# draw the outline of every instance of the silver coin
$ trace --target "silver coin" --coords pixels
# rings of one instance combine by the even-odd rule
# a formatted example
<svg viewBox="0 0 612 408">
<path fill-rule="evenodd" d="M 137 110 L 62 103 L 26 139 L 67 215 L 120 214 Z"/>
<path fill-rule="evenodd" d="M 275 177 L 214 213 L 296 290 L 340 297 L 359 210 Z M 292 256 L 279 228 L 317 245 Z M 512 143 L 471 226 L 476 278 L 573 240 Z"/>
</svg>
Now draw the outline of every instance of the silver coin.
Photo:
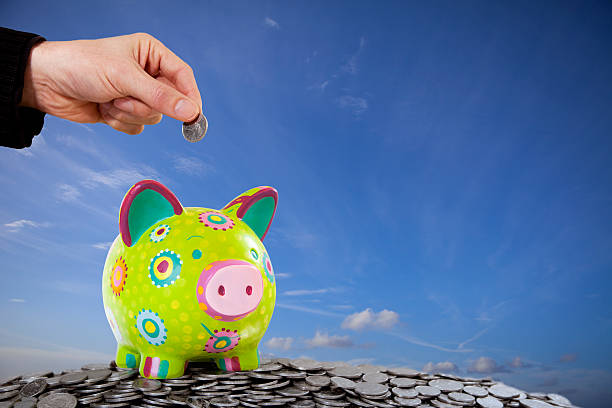
<svg viewBox="0 0 612 408">
<path fill-rule="evenodd" d="M 416 386 L 415 389 L 421 396 L 428 398 L 430 398 L 438 396 L 441 392 L 439 388 L 427 385 L 419 385 L 421 386 Z"/>
<path fill-rule="evenodd" d="M 330 378 L 326 376 L 322 375 L 316 375 L 314 376 L 308 376 L 304 379 L 306 383 L 316 387 L 324 387 L 329 385 L 330 383 Z"/>
<path fill-rule="evenodd" d="M 488 391 L 484 388 L 476 386 L 468 385 L 470 386 L 464 386 L 463 391 L 475 397 L 485 397 L 488 395 Z"/>
<path fill-rule="evenodd" d="M 32 408 L 36 407 L 37 401 L 36 399 L 21 399 L 21 400 L 14 403 L 13 408 Z"/>
<path fill-rule="evenodd" d="M 330 379 L 334 386 L 344 389 L 354 389 L 357 385 L 357 383 L 349 379 L 342 377 L 335 376 Z"/>
<path fill-rule="evenodd" d="M 572 404 L 569 399 L 561 395 L 553 393 L 548 393 L 550 394 L 547 394 L 548 399 L 557 404 L 566 405 L 572 405 Z"/>
<path fill-rule="evenodd" d="M 387 382 L 389 378 L 388 375 L 380 372 L 371 372 L 363 375 L 362 380 L 366 382 L 380 383 L 384 383 Z"/>
<path fill-rule="evenodd" d="M 1 392 L 0 395 L 0 400 L 6 400 L 13 397 L 18 395 L 19 394 L 19 390 L 10 390 L 12 391 Z"/>
<path fill-rule="evenodd" d="M 388 373 L 392 375 L 404 377 L 417 377 L 420 373 L 417 371 L 409 368 L 403 367 L 393 367 L 387 369 L 387 373 Z"/>
<path fill-rule="evenodd" d="M 0 388 L 0 393 L 10 391 L 16 390 L 20 390 L 22 387 L 22 385 L 20 384 L 15 384 L 13 385 L 9 385 L 1 387 Z"/>
<path fill-rule="evenodd" d="M 53 393 L 41 399 L 40 398 L 37 404 L 37 408 L 75 408 L 77 404 L 77 399 L 73 395 L 66 393 Z"/>
<path fill-rule="evenodd" d="M 325 407 L 346 407 L 351 405 L 351 403 L 346 401 L 341 400 L 321 399 L 323 398 L 314 397 L 315 402 L 318 403 L 317 406 L 321 405 Z"/>
<path fill-rule="evenodd" d="M 342 398 L 347 394 L 341 390 L 337 390 L 331 389 L 333 390 L 328 390 L 317 392 L 313 392 L 312 395 L 319 398 L 326 399 L 338 399 Z"/>
<path fill-rule="evenodd" d="M 284 377 L 291 378 L 304 378 L 308 375 L 304 372 L 287 370 L 279 370 L 274 373 Z"/>
<path fill-rule="evenodd" d="M 355 367 L 351 366 L 340 366 L 328 371 L 328 375 L 352 379 L 356 379 L 360 378 L 363 374 L 361 370 Z"/>
<path fill-rule="evenodd" d="M 298 400 L 294 402 L 289 404 L 289 408 L 313 408 L 316 406 L 315 405 L 314 401 L 310 400 Z"/>
<path fill-rule="evenodd" d="M 80 383 L 84 381 L 87 377 L 87 373 L 85 372 L 77 372 L 75 373 L 65 374 L 61 377 L 60 382 L 62 384 L 67 385 L 71 385 Z"/>
<path fill-rule="evenodd" d="M 395 387 L 393 388 L 392 389 L 392 393 L 398 397 L 406 399 L 412 399 L 416 397 L 417 397 L 418 393 L 415 388 L 405 388 Z"/>
<path fill-rule="evenodd" d="M 410 399 L 398 397 L 396 396 L 394 399 L 395 402 L 401 406 L 408 407 L 416 407 L 420 405 L 422 401 L 418 398 L 408 398 Z"/>
<path fill-rule="evenodd" d="M 194 143 L 200 141 L 205 135 L 207 131 L 208 125 L 207 119 L 204 115 L 200 113 L 198 117 L 195 121 L 187 123 L 188 122 L 184 122 L 182 128 L 182 133 L 185 139 L 190 142 Z"/>
<path fill-rule="evenodd" d="M 519 401 L 520 405 L 527 408 L 554 408 L 554 406 L 544 401 L 535 399 L 523 399 Z"/>
<path fill-rule="evenodd" d="M 475 400 L 474 396 L 471 395 L 466 393 L 458 392 L 449 392 L 448 397 L 452 400 L 459 402 L 468 403 L 472 404 Z"/>
<path fill-rule="evenodd" d="M 521 391 L 513 387 L 508 386 L 502 383 L 498 383 L 488 388 L 489 393 L 494 396 L 500 398 L 504 399 L 508 399 L 520 395 Z"/>
<path fill-rule="evenodd" d="M 134 381 L 132 387 L 137 390 L 142 391 L 148 391 L 148 392 L 157 390 L 162 387 L 162 383 L 160 381 L 153 379 L 139 378 Z"/>
<path fill-rule="evenodd" d="M 396 377 L 389 380 L 390 384 L 396 387 L 405 388 L 410 388 L 415 386 L 416 384 L 416 380 L 409 378 L 400 377 Z"/>
<path fill-rule="evenodd" d="M 476 401 L 479 406 L 483 408 L 503 408 L 503 403 L 501 402 L 496 398 L 491 396 L 486 396 L 488 397 L 479 398 L 478 397 Z"/>
<path fill-rule="evenodd" d="M 310 359 L 296 359 L 289 361 L 289 366 L 298 370 L 305 371 L 321 370 L 323 367 L 321 363 L 317 361 Z"/>
<path fill-rule="evenodd" d="M 87 364 L 81 367 L 82 370 L 98 370 L 109 369 L 110 367 L 110 365 L 109 364 L 99 363 L 95 363 L 91 364 Z"/>
<path fill-rule="evenodd" d="M 438 408 L 457 408 L 457 405 L 449 404 L 451 403 L 446 403 L 442 401 L 435 399 L 431 399 L 433 400 L 430 400 L 431 405 Z"/>
<path fill-rule="evenodd" d="M 375 405 L 365 402 L 364 402 L 360 399 L 355 397 L 347 396 L 346 397 L 347 401 L 348 401 L 357 406 L 362 407 L 371 407 Z"/>
<path fill-rule="evenodd" d="M 376 396 L 385 394 L 388 390 L 387 386 L 382 384 L 366 382 L 361 382 L 356 385 L 355 390 L 358 394 L 368 397 L 369 396 Z"/>
<path fill-rule="evenodd" d="M 47 386 L 47 381 L 44 379 L 37 379 L 30 382 L 23 387 L 20 391 L 20 395 L 23 397 L 32 397 L 36 396 L 40 394 L 44 391 Z"/>
<path fill-rule="evenodd" d="M 452 392 L 459 391 L 463 389 L 463 384 L 459 382 L 454 380 L 440 379 L 436 379 L 429 381 L 428 385 L 434 387 L 438 388 L 442 391 L 447 392 Z"/>
</svg>

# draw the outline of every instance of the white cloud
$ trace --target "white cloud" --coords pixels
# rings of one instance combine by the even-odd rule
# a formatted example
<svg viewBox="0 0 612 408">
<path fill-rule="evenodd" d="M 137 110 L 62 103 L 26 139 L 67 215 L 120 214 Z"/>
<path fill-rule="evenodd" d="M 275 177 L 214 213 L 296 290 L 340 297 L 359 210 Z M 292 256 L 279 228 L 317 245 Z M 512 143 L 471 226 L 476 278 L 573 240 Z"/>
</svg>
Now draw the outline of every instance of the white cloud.
<svg viewBox="0 0 612 408">
<path fill-rule="evenodd" d="M 429 362 L 423 367 L 423 371 L 428 372 L 445 373 L 449 373 L 458 371 L 458 367 L 454 363 L 447 361 L 443 362 L 439 362 L 434 364 L 433 362 Z"/>
<path fill-rule="evenodd" d="M 60 184 L 57 189 L 56 194 L 58 198 L 62 201 L 70 202 L 72 201 L 76 201 L 81 195 L 80 191 L 75 187 L 71 185 L 65 184 Z"/>
<path fill-rule="evenodd" d="M 301 290 L 296 290 L 286 291 L 285 290 L 284 295 L 291 296 L 312 295 L 328 293 L 329 292 L 333 290 L 330 288 L 321 288 L 323 289 L 305 290 L 307 289 Z"/>
<path fill-rule="evenodd" d="M 492 359 L 488 357 L 483 356 L 472 362 L 468 368 L 468 372 L 478 373 L 485 374 L 489 374 L 499 372 L 505 372 L 508 370 L 503 366 L 499 365 Z"/>
<path fill-rule="evenodd" d="M 96 171 L 86 168 L 82 168 L 83 178 L 82 184 L 88 188 L 94 188 L 101 184 L 111 188 L 123 188 L 128 187 L 144 179 L 158 179 L 158 174 L 153 168 L 145 167 L 140 170 L 138 169 L 119 169 L 104 171 Z"/>
<path fill-rule="evenodd" d="M 365 37 L 360 38 L 359 46 L 358 50 L 349 58 L 345 65 L 342 66 L 342 70 L 352 75 L 357 74 L 358 70 L 357 64 L 357 60 L 362 51 L 365 46 L 366 42 Z"/>
<path fill-rule="evenodd" d="M 325 316 L 334 317 L 342 317 L 343 315 L 338 313 L 326 311 L 321 309 L 315 309 L 302 306 L 289 304 L 277 303 L 276 307 L 282 308 L 314 314 Z"/>
<path fill-rule="evenodd" d="M 186 157 L 182 156 L 174 158 L 174 168 L 178 171 L 190 175 L 197 175 L 202 176 L 214 172 L 214 168 L 212 165 L 208 164 L 197 158 L 193 157 Z"/>
<path fill-rule="evenodd" d="M 377 313 L 373 312 L 371 308 L 367 308 L 361 312 L 354 313 L 346 317 L 344 321 L 342 322 L 341 327 L 345 329 L 360 330 L 367 328 L 390 328 L 399 322 L 399 314 L 393 311 L 387 310 L 383 310 Z"/>
<path fill-rule="evenodd" d="M 349 348 L 354 346 L 353 341 L 347 336 L 330 335 L 326 333 L 317 330 L 314 337 L 306 340 L 306 344 L 310 347 L 320 347 L 343 348 Z"/>
<path fill-rule="evenodd" d="M 63 292 L 80 295 L 96 294 L 99 292 L 99 288 L 95 287 L 92 285 L 80 282 L 74 281 L 57 281 L 52 283 L 52 287 L 57 290 Z"/>
<path fill-rule="evenodd" d="M 293 343 L 294 339 L 291 337 L 274 337 L 269 340 L 265 342 L 265 345 L 270 348 L 275 349 L 285 350 L 285 351 L 290 349 Z"/>
<path fill-rule="evenodd" d="M 357 97 L 349 95 L 343 95 L 337 99 L 338 105 L 342 108 L 350 110 L 355 116 L 359 116 L 365 112 L 368 108 L 367 100 L 361 97 Z"/>
<path fill-rule="evenodd" d="M 101 243 L 92 244 L 92 247 L 98 249 L 104 250 L 108 250 L 112 244 L 114 242 L 99 242 Z"/>
<path fill-rule="evenodd" d="M 280 26 L 278 22 L 269 17 L 265 17 L 264 22 L 265 25 L 271 28 L 276 29 L 280 29 Z"/>
<path fill-rule="evenodd" d="M 508 364 L 508 366 L 515 368 L 525 368 L 530 367 L 533 365 L 529 363 L 524 361 L 520 356 L 516 356 L 515 358 L 511 360 Z"/>
<path fill-rule="evenodd" d="M 51 226 L 48 222 L 40 223 L 30 220 L 24 219 L 13 221 L 14 222 L 4 224 L 4 226 L 8 228 L 10 232 L 16 232 L 27 226 L 27 227 L 38 228 L 43 228 Z"/>
<path fill-rule="evenodd" d="M 275 273 L 275 277 L 280 278 L 287 278 L 291 277 L 291 274 L 287 273 Z"/>
<path fill-rule="evenodd" d="M 9 299 L 9 302 L 16 303 L 24 303 L 26 302 L 25 299 L 19 298 L 13 298 Z"/>
</svg>

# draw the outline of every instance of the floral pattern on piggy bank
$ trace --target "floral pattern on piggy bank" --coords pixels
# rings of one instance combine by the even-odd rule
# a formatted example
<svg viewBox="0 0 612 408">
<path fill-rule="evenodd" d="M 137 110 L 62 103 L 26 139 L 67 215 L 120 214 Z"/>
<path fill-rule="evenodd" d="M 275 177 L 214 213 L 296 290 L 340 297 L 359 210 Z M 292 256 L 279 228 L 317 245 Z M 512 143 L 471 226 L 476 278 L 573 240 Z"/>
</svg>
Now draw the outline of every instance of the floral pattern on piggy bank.
<svg viewBox="0 0 612 408">
<path fill-rule="evenodd" d="M 268 230 L 276 209 L 278 197 L 276 190 L 270 187 L 257 187 L 247 191 L 230 202 L 221 210 L 196 207 L 183 207 L 173 193 L 163 185 L 153 180 L 143 180 L 134 185 L 127 193 L 121 205 L 119 223 L 120 233 L 111 246 L 105 262 L 102 283 L 103 298 L 106 315 L 118 344 L 116 362 L 119 367 L 139 369 L 141 376 L 149 378 L 173 378 L 182 376 L 188 361 L 215 361 L 219 368 L 229 371 L 250 370 L 258 367 L 258 345 L 267 328 L 273 312 L 276 294 L 274 273 L 270 259 L 262 242 Z"/>
</svg>

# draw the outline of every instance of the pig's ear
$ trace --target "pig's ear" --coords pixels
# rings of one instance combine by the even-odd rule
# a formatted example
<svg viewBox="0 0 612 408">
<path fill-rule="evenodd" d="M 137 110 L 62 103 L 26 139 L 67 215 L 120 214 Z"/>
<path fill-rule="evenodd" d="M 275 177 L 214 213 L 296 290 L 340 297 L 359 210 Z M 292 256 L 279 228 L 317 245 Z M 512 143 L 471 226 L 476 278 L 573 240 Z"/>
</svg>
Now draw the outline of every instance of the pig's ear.
<svg viewBox="0 0 612 408">
<path fill-rule="evenodd" d="M 245 192 L 226 205 L 223 209 L 226 213 L 231 213 L 235 212 L 236 216 L 246 223 L 262 241 L 267 233 L 275 213 L 278 199 L 278 192 L 272 187 L 263 186 L 253 188 Z"/>
<path fill-rule="evenodd" d="M 159 221 L 172 216 L 182 214 L 183 210 L 182 206 L 174 194 L 166 187 L 160 183 L 153 180 L 142 180 L 131 187 L 125 196 L 121 205 L 119 222 L 120 230 L 120 234 L 125 245 L 129 247 L 136 243 L 144 232 L 151 226 Z"/>
</svg>

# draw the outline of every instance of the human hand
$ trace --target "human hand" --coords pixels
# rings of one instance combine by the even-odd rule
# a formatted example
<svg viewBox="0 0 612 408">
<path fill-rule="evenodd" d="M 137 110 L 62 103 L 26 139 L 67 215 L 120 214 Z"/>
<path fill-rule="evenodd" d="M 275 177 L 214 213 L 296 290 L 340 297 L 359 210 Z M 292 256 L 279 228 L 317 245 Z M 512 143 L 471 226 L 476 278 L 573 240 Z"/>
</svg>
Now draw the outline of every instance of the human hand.
<svg viewBox="0 0 612 408">
<path fill-rule="evenodd" d="M 193 121 L 202 110 L 202 100 L 191 68 L 158 40 L 147 34 L 137 34 L 91 40 L 65 41 L 61 42 L 45 41 L 33 47 L 25 74 L 23 95 L 20 105 L 31 107 L 58 117 L 81 123 L 92 123 L 103 122 L 117 130 L 130 134 L 139 134 L 145 126 L 159 123 L 163 114 L 184 122 Z"/>
</svg>

